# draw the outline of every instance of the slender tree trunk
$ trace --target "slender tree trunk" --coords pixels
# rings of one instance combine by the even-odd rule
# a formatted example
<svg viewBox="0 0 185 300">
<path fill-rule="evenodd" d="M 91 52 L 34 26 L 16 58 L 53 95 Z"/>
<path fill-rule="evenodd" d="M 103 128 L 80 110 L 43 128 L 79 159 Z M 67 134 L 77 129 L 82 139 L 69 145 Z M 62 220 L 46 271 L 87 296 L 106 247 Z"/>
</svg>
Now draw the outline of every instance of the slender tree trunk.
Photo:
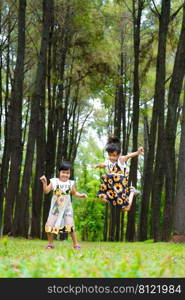
<svg viewBox="0 0 185 300">
<path fill-rule="evenodd" d="M 10 130 L 10 123 L 8 110 L 9 100 L 9 92 L 10 72 L 10 43 L 11 29 L 10 31 L 11 25 L 11 21 L 9 17 L 8 22 L 7 45 L 6 66 L 7 71 L 6 74 L 6 88 L 4 102 L 5 115 L 4 136 L 4 145 L 2 163 L 1 167 L 0 180 L 0 231 L 2 231 L 3 217 L 3 212 L 4 196 L 6 192 L 7 182 L 8 173 L 9 169 L 10 153 L 10 140 L 8 137 L 11 135 Z"/>
<path fill-rule="evenodd" d="M 103 241 L 107 241 L 108 226 L 108 206 L 106 203 L 105 208 L 105 210 L 104 223 L 103 239 Z"/>
<path fill-rule="evenodd" d="M 56 150 L 57 130 L 56 126 L 55 109 L 55 100 L 52 96 L 51 98 L 51 86 L 50 77 L 51 63 L 50 59 L 51 57 L 49 52 L 48 59 L 48 99 L 49 105 L 48 110 L 49 108 L 48 119 L 47 137 L 46 154 L 46 178 L 50 179 L 50 178 L 54 177 L 55 165 Z M 43 225 L 42 238 L 46 237 L 45 230 L 45 225 L 49 211 L 51 198 L 51 194 L 47 194 L 44 198 L 43 211 Z"/>
<path fill-rule="evenodd" d="M 26 4 L 26 0 L 19 0 L 18 25 L 18 40 L 17 59 L 16 63 L 15 74 L 11 98 L 11 112 L 14 115 L 8 116 L 12 119 L 10 120 L 11 128 L 11 161 L 9 178 L 8 189 L 7 187 L 4 219 L 4 226 L 3 233 L 6 234 L 12 232 L 13 211 L 13 207 L 16 199 L 18 195 L 19 187 L 20 173 L 22 158 L 22 109 L 23 91 L 24 69 L 25 43 L 25 22 Z"/>
<path fill-rule="evenodd" d="M 1 41 L 0 48 L 0 150 L 1 152 L 2 140 L 2 116 L 3 106 L 2 89 L 2 43 Z M 2 25 L 1 23 L 2 15 L 1 10 L 2 12 L 2 0 L 0 0 L 0 37 L 1 35 L 2 30 L 1 29 Z M 1 161 L 0 163 L 1 165 Z"/>
<path fill-rule="evenodd" d="M 62 158 L 62 152 L 64 144 L 64 133 L 65 115 L 64 111 L 65 105 L 63 97 L 64 95 L 64 83 L 63 85 L 64 78 L 65 66 L 67 54 L 71 37 L 71 20 L 73 13 L 72 9 L 69 2 L 66 7 L 64 19 L 64 24 L 62 29 L 62 33 L 61 40 L 62 40 L 60 52 L 60 63 L 59 78 L 60 82 L 58 86 L 58 95 L 57 108 L 58 108 L 57 112 L 57 116 L 59 132 L 58 138 L 57 159 L 57 164 L 58 166 L 61 162 Z"/>
<path fill-rule="evenodd" d="M 166 43 L 168 28 L 170 17 L 170 1 L 167 2 L 169 3 L 165 3 L 164 12 L 164 18 L 161 18 L 161 22 L 163 22 L 160 27 L 159 38 L 163 39 L 163 47 L 160 62 L 161 66 L 160 87 L 160 94 L 155 93 L 158 98 L 158 107 L 157 105 L 158 113 L 158 132 L 157 147 L 155 163 L 152 194 L 152 224 L 153 236 L 155 243 L 161 240 L 160 216 L 160 211 L 161 197 L 164 179 L 164 130 L 165 96 L 165 83 L 166 69 L 165 65 L 166 57 Z"/>
<path fill-rule="evenodd" d="M 116 225 L 115 227 L 116 221 L 116 208 L 115 206 L 113 207 L 114 206 L 110 207 L 110 218 L 109 233 L 109 241 L 114 241 L 115 239 L 115 229 Z"/>
<path fill-rule="evenodd" d="M 38 132 L 36 142 L 36 169 L 34 181 L 33 192 L 32 209 L 31 232 L 31 237 L 40 237 L 41 233 L 41 225 L 42 217 L 41 219 L 42 199 L 43 195 L 42 186 L 39 179 L 45 172 L 45 158 L 46 160 L 45 153 L 46 149 L 45 124 L 45 93 L 46 83 L 47 61 L 47 53 L 49 42 L 49 37 L 50 29 L 52 24 L 53 12 L 53 1 L 49 0 L 43 0 L 43 27 L 40 58 L 41 61 L 40 66 L 41 70 L 40 71 L 42 75 L 42 80 L 40 89 L 40 93 L 38 117 Z"/>
<path fill-rule="evenodd" d="M 123 87 L 121 82 L 116 89 L 115 102 L 115 109 L 114 126 L 114 132 L 115 136 L 117 136 L 120 140 L 121 130 L 121 110 L 123 99 Z"/>
<path fill-rule="evenodd" d="M 149 140 L 149 147 L 147 155 L 147 162 L 145 170 L 144 183 L 142 198 L 141 214 L 140 218 L 139 239 L 142 241 L 147 239 L 148 226 L 149 204 L 150 197 L 152 189 L 153 181 L 153 166 L 155 154 L 155 148 L 157 128 L 157 124 L 159 113 L 160 102 L 164 97 L 165 72 L 166 43 L 168 29 L 170 2 L 169 0 L 162 0 L 162 6 L 161 13 L 159 19 L 159 38 L 157 59 L 156 74 L 155 90 L 152 117 Z"/>
<path fill-rule="evenodd" d="M 0 151 L 2 151 L 2 129 L 1 131 L 2 125 L 2 116 L 3 106 L 2 89 L 2 42 L 0 45 Z M 0 198 L 0 236 L 1 234 L 2 219 L 3 211 L 3 200 L 2 202 Z M 2 13 L 1 15 L 2 5 L 2 1 L 0 1 L 0 36 L 2 31 L 1 28 L 2 26 L 1 21 L 2 23 L 1 19 Z M 2 165 L 2 161 L 0 161 L 0 172 L 1 174 Z"/>
<path fill-rule="evenodd" d="M 120 222 L 120 218 L 121 212 L 119 207 L 116 207 L 116 224 L 115 237 L 115 241 L 120 241 L 120 231 L 121 227 L 120 224 L 121 226 Z"/>
<path fill-rule="evenodd" d="M 133 8 L 134 30 L 134 71 L 133 98 L 133 129 L 132 148 L 133 152 L 137 151 L 138 145 L 138 139 L 139 117 L 139 105 L 140 97 L 139 76 L 139 62 L 140 40 L 140 34 L 141 18 L 144 2 L 143 0 L 138 0 L 137 11 L 136 13 L 136 5 L 135 0 L 133 0 Z M 132 206 L 130 211 L 128 214 L 127 228 L 126 235 L 126 239 L 129 241 L 133 241 L 135 237 L 135 212 L 136 208 L 135 203 L 135 199 L 134 197 Z M 134 186 L 138 185 L 137 184 L 137 175 L 138 161 L 137 157 L 131 160 L 131 161 L 129 181 Z"/>
<path fill-rule="evenodd" d="M 125 155 L 127 153 L 128 149 L 126 149 L 127 141 L 126 123 L 126 102 L 127 86 L 127 77 L 126 70 L 127 66 L 126 61 L 126 55 L 123 55 L 123 59 L 125 68 L 124 75 L 125 78 L 124 79 L 123 96 L 122 109 L 121 107 L 122 113 L 122 154 Z"/>
<path fill-rule="evenodd" d="M 69 114 L 69 104 L 70 90 L 70 86 L 66 92 L 66 96 L 64 102 L 64 106 L 63 123 L 63 143 L 61 151 L 60 159 L 63 160 L 68 159 L 68 148 L 69 126 L 69 121 L 70 123 Z"/>
<path fill-rule="evenodd" d="M 181 136 L 179 154 L 178 172 L 176 173 L 178 174 L 177 179 L 177 191 L 175 199 L 174 212 L 174 228 L 173 233 L 178 236 L 181 240 L 181 241 L 185 242 L 185 188 L 184 190 L 185 184 L 185 154 L 184 156 L 185 150 L 185 86 L 184 88 L 184 99 L 182 115 L 181 130 Z"/>
<path fill-rule="evenodd" d="M 79 83 L 77 87 L 77 88 L 73 102 L 72 115 L 72 119 L 71 124 L 72 122 L 70 135 L 69 139 L 70 139 L 69 145 L 68 156 L 70 161 L 74 161 L 73 152 L 74 154 L 74 144 L 75 146 L 77 142 L 75 138 L 77 137 L 75 133 L 76 131 L 76 125 L 77 127 L 76 120 L 76 114 L 78 102 L 79 90 Z"/>
<path fill-rule="evenodd" d="M 121 231 L 120 235 L 121 233 L 120 240 L 121 241 L 125 240 L 124 239 L 124 212 L 121 212 Z"/>
<path fill-rule="evenodd" d="M 168 98 L 168 109 L 166 125 L 166 143 L 165 154 L 166 186 L 166 194 L 164 210 L 163 229 L 163 234 L 162 238 L 165 242 L 169 240 L 173 225 L 172 218 L 173 220 L 173 214 L 174 206 L 178 205 L 174 202 L 175 192 L 176 171 L 175 156 L 175 144 L 177 127 L 178 115 L 178 106 L 180 95 L 182 89 L 182 85 L 185 72 L 185 47 L 184 49 L 185 41 L 185 5 L 184 3 L 183 11 L 183 15 L 181 31 L 178 44 L 174 65 L 171 82 L 170 83 Z"/>
</svg>

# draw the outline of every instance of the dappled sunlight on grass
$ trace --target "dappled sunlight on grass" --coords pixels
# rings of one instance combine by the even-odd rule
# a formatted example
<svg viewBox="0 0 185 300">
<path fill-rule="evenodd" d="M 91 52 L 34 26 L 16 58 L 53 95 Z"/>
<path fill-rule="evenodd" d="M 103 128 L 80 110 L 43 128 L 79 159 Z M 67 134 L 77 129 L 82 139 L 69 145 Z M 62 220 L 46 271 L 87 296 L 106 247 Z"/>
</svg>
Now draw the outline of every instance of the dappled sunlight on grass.
<svg viewBox="0 0 185 300">
<path fill-rule="evenodd" d="M 129 278 L 135 278 L 154 277 L 159 278 L 166 277 L 185 277 L 185 244 L 162 243 L 154 243 L 151 241 L 130 243 L 128 242 L 81 242 L 82 248 L 77 250 L 73 249 L 71 240 L 59 241 L 55 241 L 55 249 L 44 249 L 48 241 L 38 240 L 29 240 L 18 238 L 9 238 L 5 237 L 0 239 L 0 277 L 13 278 L 17 277 L 22 278 L 26 277 L 33 278 L 55 278 L 59 277 L 64 278 L 101 278 Z"/>
</svg>

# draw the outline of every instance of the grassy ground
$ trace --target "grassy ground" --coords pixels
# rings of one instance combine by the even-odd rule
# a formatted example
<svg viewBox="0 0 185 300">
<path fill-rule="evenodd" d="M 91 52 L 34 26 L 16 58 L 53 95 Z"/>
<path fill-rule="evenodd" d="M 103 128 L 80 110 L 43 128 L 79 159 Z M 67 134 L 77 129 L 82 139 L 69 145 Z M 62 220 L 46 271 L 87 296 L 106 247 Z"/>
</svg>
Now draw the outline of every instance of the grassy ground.
<svg viewBox="0 0 185 300">
<path fill-rule="evenodd" d="M 154 243 L 151 241 L 130 243 L 126 242 L 81 242 L 82 249 L 76 250 L 72 248 L 71 240 L 65 241 L 55 241 L 55 249 L 45 250 L 46 241 L 38 240 L 29 240 L 14 238 L 7 238 L 5 237 L 0 239 L 0 278 L 43 278 L 47 277 L 52 278 L 105 278 L 143 278 L 147 277 L 162 278 L 164 277 L 179 278 L 185 277 L 185 244 L 161 243 Z"/>
</svg>

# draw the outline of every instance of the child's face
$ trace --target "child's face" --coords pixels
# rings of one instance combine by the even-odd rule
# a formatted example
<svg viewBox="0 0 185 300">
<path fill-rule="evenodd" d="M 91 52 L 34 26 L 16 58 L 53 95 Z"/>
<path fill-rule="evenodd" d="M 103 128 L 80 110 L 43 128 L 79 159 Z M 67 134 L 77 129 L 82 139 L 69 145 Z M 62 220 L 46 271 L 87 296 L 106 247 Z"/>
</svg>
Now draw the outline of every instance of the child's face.
<svg viewBox="0 0 185 300">
<path fill-rule="evenodd" d="M 113 151 L 115 152 L 109 152 L 108 155 L 109 160 L 113 163 L 117 161 L 120 155 L 120 153 L 119 155 L 117 151 Z"/>
<path fill-rule="evenodd" d="M 67 181 L 70 177 L 70 169 L 66 170 L 61 170 L 59 173 L 59 179 L 62 181 Z"/>
</svg>

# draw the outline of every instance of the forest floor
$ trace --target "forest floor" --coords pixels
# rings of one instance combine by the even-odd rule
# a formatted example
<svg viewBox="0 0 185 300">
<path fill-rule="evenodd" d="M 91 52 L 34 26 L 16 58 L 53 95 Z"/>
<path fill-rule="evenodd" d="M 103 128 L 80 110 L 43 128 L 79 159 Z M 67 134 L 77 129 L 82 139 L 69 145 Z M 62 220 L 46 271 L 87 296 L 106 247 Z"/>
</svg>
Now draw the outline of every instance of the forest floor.
<svg viewBox="0 0 185 300">
<path fill-rule="evenodd" d="M 185 243 L 154 243 L 151 241 L 130 243 L 128 242 L 81 242 L 81 249 L 73 249 L 71 240 L 60 241 L 56 240 L 54 249 L 44 249 L 48 241 L 38 240 L 28 240 L 20 238 L 14 238 L 4 237 L 0 239 L 0 278 L 101 278 L 143 278 L 147 277 L 160 278 L 185 278 Z"/>
</svg>

